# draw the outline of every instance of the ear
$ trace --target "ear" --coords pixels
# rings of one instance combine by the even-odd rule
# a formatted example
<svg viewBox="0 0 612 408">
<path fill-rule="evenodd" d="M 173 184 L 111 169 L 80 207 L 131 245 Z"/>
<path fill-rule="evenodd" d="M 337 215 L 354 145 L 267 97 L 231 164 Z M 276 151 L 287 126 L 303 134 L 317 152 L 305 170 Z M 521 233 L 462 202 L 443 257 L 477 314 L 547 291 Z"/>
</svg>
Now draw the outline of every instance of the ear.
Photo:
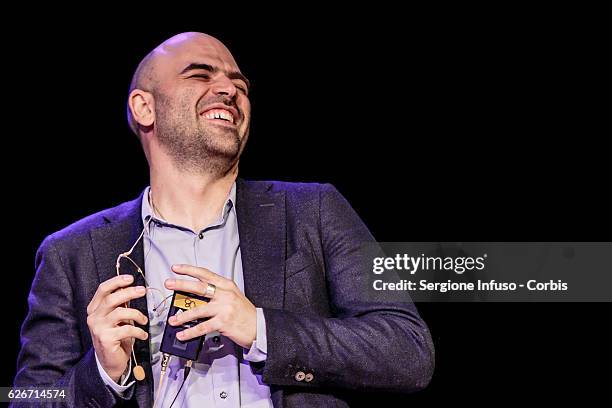
<svg viewBox="0 0 612 408">
<path fill-rule="evenodd" d="M 151 93 L 138 89 L 134 89 L 130 94 L 128 98 L 128 103 L 135 122 L 142 126 L 147 127 L 152 126 L 155 121 L 154 97 Z"/>
</svg>

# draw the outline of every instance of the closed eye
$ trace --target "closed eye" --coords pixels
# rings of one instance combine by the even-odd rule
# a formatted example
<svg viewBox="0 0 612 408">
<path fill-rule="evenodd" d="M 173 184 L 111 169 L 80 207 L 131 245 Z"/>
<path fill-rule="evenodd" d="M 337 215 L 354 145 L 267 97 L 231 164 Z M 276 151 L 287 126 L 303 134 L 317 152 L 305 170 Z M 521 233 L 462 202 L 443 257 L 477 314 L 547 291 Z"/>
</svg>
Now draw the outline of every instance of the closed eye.
<svg viewBox="0 0 612 408">
<path fill-rule="evenodd" d="M 195 74 L 197 75 L 193 75 L 188 78 L 197 78 L 210 79 L 210 76 L 206 74 Z"/>
<path fill-rule="evenodd" d="M 243 93 L 247 95 L 248 95 L 248 87 L 241 82 L 238 84 L 234 84 L 235 87 Z M 205 80 L 209 80 L 212 78 L 207 74 L 195 74 L 188 77 L 189 78 L 200 78 Z"/>
</svg>

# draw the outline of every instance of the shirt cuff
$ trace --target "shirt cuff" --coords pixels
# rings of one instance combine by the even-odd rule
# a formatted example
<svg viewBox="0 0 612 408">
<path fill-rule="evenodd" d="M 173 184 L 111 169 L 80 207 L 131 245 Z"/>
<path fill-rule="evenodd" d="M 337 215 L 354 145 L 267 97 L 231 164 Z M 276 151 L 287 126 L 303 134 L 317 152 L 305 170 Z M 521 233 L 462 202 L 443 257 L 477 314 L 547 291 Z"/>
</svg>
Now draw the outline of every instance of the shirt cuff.
<svg viewBox="0 0 612 408">
<path fill-rule="evenodd" d="M 126 380 L 129 378 L 131 371 L 131 358 L 128 364 L 128 366 L 126 370 L 120 379 L 120 384 L 118 384 L 109 376 L 101 365 L 98 358 L 96 352 L 95 355 L 97 366 L 100 374 L 104 383 L 117 393 L 121 395 L 135 383 L 134 379 L 129 384 L 125 385 Z"/>
<path fill-rule="evenodd" d="M 251 346 L 247 353 L 243 353 L 244 359 L 251 362 L 258 362 L 265 361 L 267 357 L 267 345 L 266 328 L 265 317 L 262 308 L 256 308 L 257 317 L 256 324 L 256 339 Z"/>
</svg>

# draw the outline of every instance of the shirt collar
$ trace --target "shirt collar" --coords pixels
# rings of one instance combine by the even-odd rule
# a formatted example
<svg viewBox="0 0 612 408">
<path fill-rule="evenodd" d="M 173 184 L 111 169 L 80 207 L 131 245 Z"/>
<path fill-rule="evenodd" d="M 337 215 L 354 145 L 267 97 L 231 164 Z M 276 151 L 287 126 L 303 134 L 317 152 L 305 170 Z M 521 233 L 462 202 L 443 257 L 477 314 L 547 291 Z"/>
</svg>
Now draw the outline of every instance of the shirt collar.
<svg viewBox="0 0 612 408">
<path fill-rule="evenodd" d="M 144 191 L 141 208 L 141 215 L 143 223 L 146 227 L 150 217 L 157 223 L 165 225 L 172 225 L 154 216 L 149 200 L 150 186 L 147 186 Z M 226 200 L 219 218 L 217 223 L 222 223 L 233 208 L 235 212 L 236 192 L 236 182 L 234 182 Z"/>
</svg>

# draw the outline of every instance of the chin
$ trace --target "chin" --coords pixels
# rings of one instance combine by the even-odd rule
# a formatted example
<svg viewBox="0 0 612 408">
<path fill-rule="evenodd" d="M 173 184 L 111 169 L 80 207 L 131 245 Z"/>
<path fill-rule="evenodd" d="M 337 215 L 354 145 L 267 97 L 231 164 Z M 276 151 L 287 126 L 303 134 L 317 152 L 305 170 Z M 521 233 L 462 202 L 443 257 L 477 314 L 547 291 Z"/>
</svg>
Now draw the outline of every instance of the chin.
<svg viewBox="0 0 612 408">
<path fill-rule="evenodd" d="M 241 144 L 240 139 L 237 138 L 231 141 L 226 140 L 221 142 L 221 141 L 217 142 L 214 146 L 212 146 L 217 155 L 232 158 L 239 154 L 241 148 Z"/>
</svg>

